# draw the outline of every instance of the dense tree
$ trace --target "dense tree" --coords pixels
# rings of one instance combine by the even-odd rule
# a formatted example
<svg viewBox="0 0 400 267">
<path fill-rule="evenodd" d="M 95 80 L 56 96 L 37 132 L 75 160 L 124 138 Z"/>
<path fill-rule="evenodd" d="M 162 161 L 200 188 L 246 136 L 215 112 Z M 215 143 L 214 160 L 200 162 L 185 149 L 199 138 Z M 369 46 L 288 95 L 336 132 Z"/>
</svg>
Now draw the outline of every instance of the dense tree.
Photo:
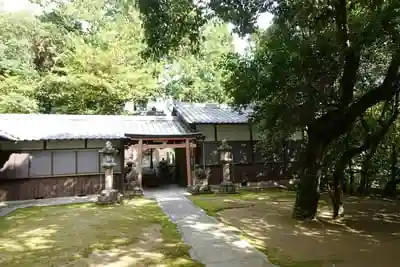
<svg viewBox="0 0 400 267">
<path fill-rule="evenodd" d="M 165 82 L 164 87 L 164 94 L 172 96 L 175 100 L 197 102 L 216 102 L 218 103 L 227 102 L 229 98 L 222 85 L 222 74 L 221 63 L 224 57 L 233 51 L 233 47 L 232 38 L 228 30 L 227 24 L 216 21 L 205 25 L 202 29 L 202 41 L 199 45 L 200 49 L 198 53 L 192 54 L 188 48 L 184 47 L 171 58 L 163 76 Z"/>
<path fill-rule="evenodd" d="M 37 103 L 32 98 L 34 86 L 38 81 L 38 75 L 35 66 L 35 57 L 32 51 L 32 43 L 39 32 L 38 28 L 33 17 L 26 14 L 20 13 L 14 14 L 0 13 L 0 112 L 9 112 L 13 113 L 26 112 L 32 112 L 37 111 Z"/>
<path fill-rule="evenodd" d="M 107 6 L 108 1 L 99 0 L 62 3 L 49 13 L 42 16 L 42 21 L 56 25 L 58 30 L 66 35 L 66 40 L 62 52 L 58 56 L 59 66 L 55 65 L 55 71 L 45 77 L 36 93 L 37 98 L 44 113 L 56 109 L 63 113 L 79 113 L 110 114 L 121 113 L 124 102 L 146 99 L 158 94 L 157 67 L 156 63 L 149 63 L 142 59 L 140 54 L 144 47 L 142 41 L 143 37 L 140 18 L 134 8 L 127 10 L 119 10 L 117 6 Z"/>
<path fill-rule="evenodd" d="M 297 197 L 293 216 L 300 219 L 312 218 L 316 215 L 320 184 L 325 157 L 331 146 L 338 143 L 350 132 L 357 121 L 365 114 L 367 110 L 381 102 L 392 99 L 399 91 L 400 41 L 400 2 L 395 0 L 379 1 L 348 1 L 344 0 L 330 1 L 264 1 L 214 0 L 208 6 L 216 15 L 236 23 L 237 29 L 242 33 L 253 32 L 255 19 L 259 13 L 267 10 L 275 16 L 272 25 L 266 32 L 259 34 L 259 40 L 252 56 L 247 58 L 230 57 L 227 66 L 230 73 L 225 85 L 238 105 L 252 104 L 256 106 L 255 119 L 263 125 L 269 145 L 280 144 L 298 129 L 306 129 L 307 134 Z M 162 34 L 159 30 L 163 23 L 154 19 L 158 11 L 179 17 L 189 18 L 192 13 L 204 18 L 212 13 L 204 9 L 203 12 L 188 12 L 188 8 L 177 14 L 180 9 L 169 4 L 179 5 L 180 1 L 138 1 L 146 2 L 154 8 L 142 10 L 142 15 L 147 18 L 146 35 L 152 37 Z M 174 32 L 182 39 L 196 32 L 190 23 L 184 27 L 180 23 Z M 164 52 L 168 46 L 153 43 L 152 49 L 158 49 L 155 54 Z M 159 38 L 173 45 L 180 43 L 175 40 Z M 197 10 L 203 9 L 199 6 L 190 8 Z"/>
<path fill-rule="evenodd" d="M 172 54 L 157 62 L 148 57 L 151 50 L 144 41 L 148 37 L 142 29 L 148 21 L 139 16 L 138 7 L 130 5 L 127 1 L 112 1 L 108 0 L 58 1 L 36 0 L 44 12 L 35 17 L 31 14 L 1 13 L 0 48 L 0 71 L 1 75 L 0 94 L 0 112 L 52 112 L 82 114 L 110 114 L 121 113 L 125 102 L 129 101 L 142 102 L 161 96 L 170 95 L 177 99 L 188 101 L 208 101 L 225 102 L 227 98 L 221 86 L 221 72 L 218 63 L 224 54 L 232 51 L 232 43 L 226 24 L 214 21 L 201 28 L 202 40 L 197 45 L 199 53 L 194 56 L 191 52 L 193 47 L 189 39 L 182 41 L 180 47 Z"/>
</svg>

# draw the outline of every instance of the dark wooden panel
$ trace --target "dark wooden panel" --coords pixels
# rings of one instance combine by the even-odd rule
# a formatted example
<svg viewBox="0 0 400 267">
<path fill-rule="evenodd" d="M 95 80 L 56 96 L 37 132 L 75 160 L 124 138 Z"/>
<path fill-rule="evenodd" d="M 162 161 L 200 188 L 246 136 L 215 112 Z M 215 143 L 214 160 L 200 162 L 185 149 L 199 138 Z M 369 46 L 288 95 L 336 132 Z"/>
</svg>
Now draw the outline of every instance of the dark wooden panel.
<svg viewBox="0 0 400 267">
<path fill-rule="evenodd" d="M 209 184 L 214 184 L 212 185 L 220 184 L 222 181 L 222 169 L 220 165 L 216 165 L 214 166 L 207 166 L 209 167 L 206 167 L 210 169 L 210 173 Z"/>
<path fill-rule="evenodd" d="M 272 162 L 274 163 L 260 164 L 235 164 L 233 167 L 233 174 L 232 181 L 236 183 L 240 183 L 246 174 L 249 182 L 253 182 L 266 181 L 286 179 L 287 178 L 292 178 L 287 175 L 284 170 L 284 166 L 285 166 L 283 162 Z M 214 185 L 222 183 L 222 169 L 221 165 L 208 166 L 211 172 L 209 183 Z"/>
<path fill-rule="evenodd" d="M 212 165 L 219 164 L 219 156 L 218 151 L 217 149 L 220 144 L 220 142 L 204 142 L 204 144 L 202 146 L 202 152 L 204 153 L 205 165 Z M 203 161 L 203 154 L 200 160 L 201 164 Z"/>
<path fill-rule="evenodd" d="M 233 156 L 233 160 L 235 164 L 245 164 L 252 163 L 252 155 L 253 151 L 252 142 L 250 141 L 236 141 L 234 142 L 229 142 L 229 143 L 232 147 Z"/>
<path fill-rule="evenodd" d="M 89 195 L 98 193 L 100 189 L 100 182 L 99 175 L 90 175 L 92 176 L 60 177 L 38 178 L 11 180 L 0 180 L 0 201 L 25 200 L 29 199 L 62 197 L 82 195 Z M 120 174 L 115 174 L 115 180 L 120 180 Z"/>
</svg>

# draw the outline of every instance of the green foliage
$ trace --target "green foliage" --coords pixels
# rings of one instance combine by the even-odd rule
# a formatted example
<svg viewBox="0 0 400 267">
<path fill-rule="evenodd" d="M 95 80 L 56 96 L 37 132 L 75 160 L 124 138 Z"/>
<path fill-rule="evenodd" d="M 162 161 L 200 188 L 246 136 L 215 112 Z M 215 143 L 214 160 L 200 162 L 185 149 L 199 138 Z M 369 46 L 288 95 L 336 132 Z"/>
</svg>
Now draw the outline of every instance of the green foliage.
<svg viewBox="0 0 400 267">
<path fill-rule="evenodd" d="M 221 85 L 221 73 L 218 63 L 222 56 L 232 50 L 232 41 L 225 23 L 210 23 L 197 30 L 202 40 L 193 39 L 195 34 L 181 41 L 175 52 L 159 61 L 154 61 L 144 56 L 154 52 L 158 44 L 162 44 L 165 40 L 154 39 L 143 30 L 152 21 L 140 15 L 139 10 L 147 10 L 158 3 L 149 2 L 133 5 L 125 1 L 96 0 L 70 1 L 57 1 L 37 0 L 44 12 L 36 17 L 30 14 L 8 13 L 0 13 L 0 99 L 0 112 L 49 112 L 80 114 L 121 114 L 126 101 L 142 102 L 162 96 L 169 95 L 181 100 L 224 102 L 228 100 Z M 190 10 L 191 5 L 180 1 L 168 6 L 172 11 L 187 12 L 184 17 L 163 17 L 163 23 L 169 21 L 168 25 L 159 34 L 166 33 L 181 21 L 194 25 L 204 25 Z M 179 36 L 189 34 L 184 27 L 178 35 L 169 35 L 168 40 L 178 42 Z M 196 55 L 192 55 L 193 47 L 199 51 Z M 148 46 L 152 39 L 156 44 Z"/>
<path fill-rule="evenodd" d="M 202 29 L 202 36 L 205 41 L 201 43 L 200 52 L 196 54 L 190 54 L 188 49 L 182 49 L 176 56 L 172 58 L 172 62 L 168 66 L 167 70 L 164 74 L 165 85 L 164 86 L 164 94 L 172 96 L 175 100 L 197 102 L 215 102 L 220 103 L 227 102 L 229 98 L 222 85 L 223 80 L 222 75 L 223 70 L 221 68 L 220 63 L 225 55 L 233 51 L 233 47 L 231 37 L 226 24 L 219 22 L 211 22 Z"/>
<path fill-rule="evenodd" d="M 334 168 L 334 155 L 341 155 L 347 149 L 344 140 L 352 139 L 353 128 L 366 116 L 370 120 L 372 128 L 379 128 L 375 117 L 367 110 L 374 108 L 381 109 L 379 103 L 391 100 L 399 92 L 400 74 L 400 2 L 395 0 L 381 1 L 301 1 L 297 0 L 281 1 L 258 0 L 254 1 L 225 0 L 201 2 L 196 8 L 205 14 L 218 16 L 226 21 L 234 22 L 239 33 L 243 35 L 256 30 L 255 21 L 261 12 L 268 11 L 274 15 L 273 23 L 268 30 L 255 32 L 256 44 L 251 55 L 245 58 L 232 54 L 226 59 L 224 78 L 224 86 L 236 105 L 243 106 L 251 105 L 255 108 L 254 119 L 265 136 L 266 150 L 271 153 L 279 148 L 296 130 L 303 129 L 307 131 L 304 160 L 301 170 L 298 199 L 295 212 L 296 218 L 309 218 L 315 216 L 318 196 L 318 186 L 322 169 L 327 170 Z M 375 145 L 368 149 L 368 158 L 377 151 Z M 147 34 L 153 34 L 157 27 L 145 27 Z M 165 49 L 158 49 L 155 54 L 166 54 Z M 355 139 L 363 142 L 367 139 L 356 135 Z M 185 13 L 175 9 L 177 17 Z M 177 33 L 184 26 L 173 27 Z M 170 46 L 176 47 L 176 39 Z M 183 40 L 187 35 L 178 35 Z M 142 11 L 142 15 L 146 17 L 147 13 Z M 159 44 L 158 47 L 170 47 Z"/>
<path fill-rule="evenodd" d="M 63 52 L 59 55 L 58 60 L 62 63 L 56 70 L 56 74 L 52 73 L 44 78 L 35 96 L 40 100 L 42 111 L 49 112 L 56 107 L 58 112 L 67 113 L 110 114 L 121 113 L 124 103 L 130 100 L 138 100 L 147 99 L 157 94 L 157 65 L 146 62 L 139 56 L 144 47 L 141 41 L 143 37 L 140 20 L 137 12 L 133 9 L 123 12 L 117 11 L 104 17 L 107 12 L 106 1 L 81 1 L 62 5 L 43 19 L 56 25 L 79 25 L 77 28 L 66 26 L 61 28 L 60 32 L 68 32 Z"/>
<path fill-rule="evenodd" d="M 0 14 L 0 112 L 21 113 L 28 113 L 37 111 L 37 105 L 36 101 L 32 99 L 33 91 L 33 86 L 37 81 L 37 74 L 34 63 L 35 59 L 32 49 L 32 42 L 38 32 L 37 26 L 33 18 L 25 14 Z"/>
<path fill-rule="evenodd" d="M 153 58 L 160 59 L 170 52 L 178 49 L 187 45 L 191 47 L 192 51 L 197 52 L 201 34 L 201 27 L 207 22 L 202 12 L 192 1 L 180 0 L 167 0 L 163 1 L 153 0 L 137 0 L 137 5 L 142 15 L 145 32 L 145 40 L 148 45 L 144 55 Z"/>
</svg>

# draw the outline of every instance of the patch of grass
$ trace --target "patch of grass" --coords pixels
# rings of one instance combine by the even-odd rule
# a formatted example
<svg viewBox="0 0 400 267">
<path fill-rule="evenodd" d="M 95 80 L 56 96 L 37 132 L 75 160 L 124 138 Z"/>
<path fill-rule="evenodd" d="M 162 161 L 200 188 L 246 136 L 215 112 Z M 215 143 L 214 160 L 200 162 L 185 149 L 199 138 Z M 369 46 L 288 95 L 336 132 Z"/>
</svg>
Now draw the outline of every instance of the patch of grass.
<svg viewBox="0 0 400 267">
<path fill-rule="evenodd" d="M 270 189 L 265 189 L 257 192 L 253 191 L 247 191 L 244 189 L 238 194 L 232 197 L 244 200 L 268 200 L 283 201 L 294 200 L 296 196 L 296 192 L 285 189 L 277 188 L 268 188 Z"/>
<path fill-rule="evenodd" d="M 139 241 L 144 240 L 143 231 L 151 225 L 161 225 L 161 241 L 149 249 L 149 253 L 161 253 L 163 257 L 155 259 L 144 259 L 139 265 L 135 264 L 131 266 L 146 266 L 159 263 L 157 259 L 167 266 L 186 266 L 197 267 L 202 265 L 192 260 L 188 253 L 190 248 L 182 242 L 181 238 L 175 227 L 154 201 L 143 199 L 137 199 L 120 206 L 98 206 L 94 204 L 80 204 L 46 207 L 35 207 L 17 210 L 5 217 L 0 218 L 0 266 L 16 267 L 21 266 L 43 267 L 52 266 L 77 266 L 79 260 L 85 260 L 95 251 L 105 251 L 116 249 L 123 251 L 124 247 L 130 246 L 134 249 L 141 246 Z M 126 254 L 132 253 L 126 250 Z"/>
<path fill-rule="evenodd" d="M 268 189 L 261 191 L 257 192 L 249 191 L 242 191 L 237 194 L 211 194 L 195 195 L 189 196 L 190 201 L 191 200 L 198 206 L 205 210 L 208 215 L 213 216 L 217 216 L 217 213 L 225 209 L 242 208 L 248 207 L 253 205 L 252 202 L 257 201 L 261 201 L 265 200 L 272 201 L 289 201 L 294 200 L 296 194 L 295 192 L 282 189 Z"/>
<path fill-rule="evenodd" d="M 213 216 L 217 216 L 217 213 L 223 210 L 228 209 L 239 208 L 243 208 L 252 206 L 252 204 L 248 203 L 242 203 L 234 201 L 229 199 L 222 198 L 214 198 L 212 199 L 208 198 L 204 198 L 197 196 L 190 196 L 189 198 L 191 199 L 194 204 L 202 208 L 208 215 Z"/>
</svg>

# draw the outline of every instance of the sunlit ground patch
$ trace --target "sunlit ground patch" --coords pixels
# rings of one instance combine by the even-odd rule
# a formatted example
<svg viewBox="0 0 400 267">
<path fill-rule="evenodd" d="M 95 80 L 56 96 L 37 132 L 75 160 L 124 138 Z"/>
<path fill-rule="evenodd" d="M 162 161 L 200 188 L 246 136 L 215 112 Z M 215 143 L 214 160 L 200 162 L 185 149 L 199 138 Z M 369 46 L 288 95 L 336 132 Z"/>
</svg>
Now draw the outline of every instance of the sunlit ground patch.
<svg viewBox="0 0 400 267">
<path fill-rule="evenodd" d="M 182 240 L 175 227 L 168 219 L 155 202 L 151 200 L 141 198 L 128 201 L 123 205 L 111 206 L 98 206 L 94 204 L 79 204 L 45 207 L 35 207 L 17 210 L 5 217 L 0 218 L 0 266 L 16 267 L 25 266 L 39 267 L 58 266 L 90 266 L 94 267 L 117 266 L 203 266 L 190 258 L 188 253 L 189 248 Z"/>
</svg>

